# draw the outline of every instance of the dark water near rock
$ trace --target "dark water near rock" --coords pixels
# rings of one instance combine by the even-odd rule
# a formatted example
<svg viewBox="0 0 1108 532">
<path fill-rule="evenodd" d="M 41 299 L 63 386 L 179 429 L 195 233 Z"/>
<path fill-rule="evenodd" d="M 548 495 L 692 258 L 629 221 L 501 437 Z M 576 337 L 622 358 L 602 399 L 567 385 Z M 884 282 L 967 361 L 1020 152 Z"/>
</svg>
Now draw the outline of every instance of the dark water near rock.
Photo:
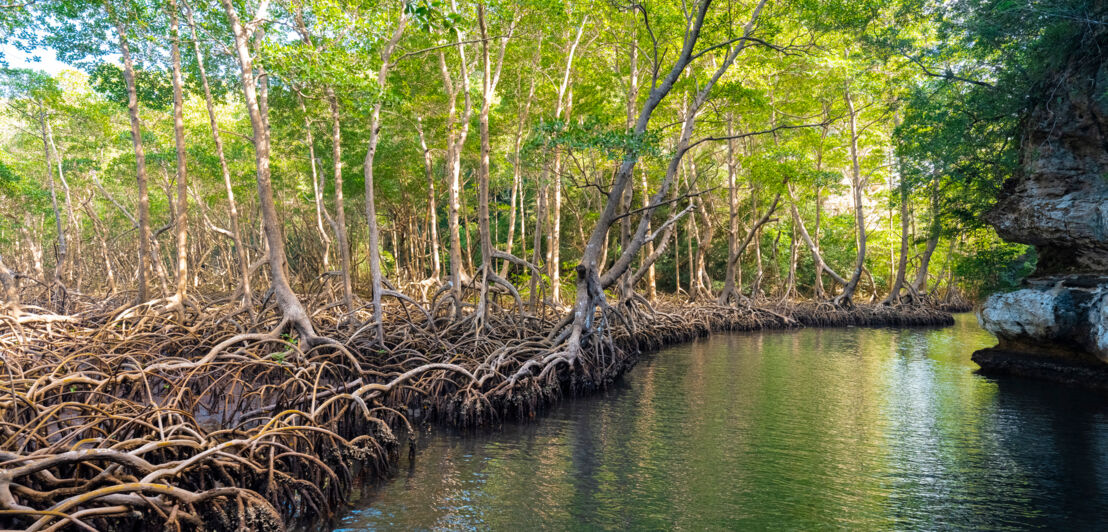
<svg viewBox="0 0 1108 532">
<path fill-rule="evenodd" d="M 838 329 L 722 335 L 648 356 L 610 391 L 597 396 L 565 402 L 537 421 L 488 434 L 462 437 L 441 431 L 425 434 L 414 466 L 403 460 L 398 477 L 375 488 L 341 522 L 342 529 L 521 530 L 632 529 L 636 530 L 813 529 L 1108 529 L 1108 397 L 1093 392 L 1033 381 L 987 378 L 974 374 L 971 352 L 994 343 L 967 314 L 952 328 L 924 330 Z"/>
</svg>

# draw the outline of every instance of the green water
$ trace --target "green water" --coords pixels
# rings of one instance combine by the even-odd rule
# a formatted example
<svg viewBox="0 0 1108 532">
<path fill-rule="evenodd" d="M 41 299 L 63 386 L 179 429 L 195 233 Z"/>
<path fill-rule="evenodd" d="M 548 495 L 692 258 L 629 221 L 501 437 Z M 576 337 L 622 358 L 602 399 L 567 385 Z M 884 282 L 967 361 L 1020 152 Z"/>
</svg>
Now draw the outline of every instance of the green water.
<svg viewBox="0 0 1108 532">
<path fill-rule="evenodd" d="M 662 530 L 967 529 L 1108 529 L 1108 403 L 1104 395 L 1059 385 L 975 375 L 971 352 L 994 343 L 970 316 L 959 316 L 957 326 L 943 329 L 836 329 L 721 335 L 649 356 L 607 393 L 563 402 L 535 423 L 511 425 L 490 434 L 461 436 L 437 430 L 424 433 L 414 465 L 403 460 L 399 476 L 370 490 L 340 524 L 344 530 L 579 530 L 602 529 Z"/>
</svg>

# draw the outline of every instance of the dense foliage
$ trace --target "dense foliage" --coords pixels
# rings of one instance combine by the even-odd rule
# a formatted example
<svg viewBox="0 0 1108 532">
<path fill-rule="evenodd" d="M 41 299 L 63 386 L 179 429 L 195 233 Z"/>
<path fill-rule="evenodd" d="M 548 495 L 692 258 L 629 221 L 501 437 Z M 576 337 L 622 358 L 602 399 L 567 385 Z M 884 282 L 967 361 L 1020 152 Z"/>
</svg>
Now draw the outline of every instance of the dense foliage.
<svg viewBox="0 0 1108 532">
<path fill-rule="evenodd" d="M 867 297 L 884 297 L 895 285 L 902 240 L 907 242 L 904 292 L 979 295 L 1013 285 L 1035 260 L 1023 247 L 1001 243 L 980 220 L 1003 180 L 1016 169 L 1019 120 L 1042 73 L 1080 50 L 1081 35 L 1092 25 L 1093 0 L 1011 2 L 1007 0 L 852 2 L 797 0 L 766 3 L 748 41 L 739 39 L 755 2 L 712 7 L 698 52 L 641 136 L 630 133 L 634 113 L 647 97 L 653 76 L 675 57 L 688 21 L 680 3 L 504 2 L 474 3 L 295 0 L 275 2 L 250 35 L 272 146 L 272 181 L 296 291 L 336 281 L 324 272 L 348 268 L 355 294 L 372 291 L 364 168 L 371 124 L 379 120 L 372 184 L 383 274 L 393 285 L 410 286 L 450 271 L 448 193 L 452 156 L 459 161 L 459 236 L 465 273 L 481 265 L 479 172 L 483 61 L 497 62 L 489 110 L 488 205 L 493 246 L 540 265 L 545 282 L 570 277 L 612 184 L 613 169 L 628 152 L 640 157 L 624 219 L 609 232 L 605 257 L 618 259 L 637 211 L 661 183 L 673 158 L 690 101 L 706 84 L 731 45 L 748 45 L 699 110 L 689 151 L 678 161 L 676 187 L 654 226 L 687 207 L 653 273 L 642 280 L 665 292 L 718 293 L 730 278 L 746 296 L 829 297 L 836 293 L 811 250 L 817 246 L 827 267 L 849 279 L 859 252 L 859 219 L 864 225 L 859 291 Z M 135 283 L 138 211 L 135 140 L 127 135 L 129 89 L 119 52 L 122 35 L 129 41 L 149 191 L 148 198 L 154 277 L 172 294 L 180 197 L 175 159 L 171 34 L 179 37 L 187 181 L 187 253 L 193 285 L 226 292 L 239 285 L 228 192 L 233 194 L 247 264 L 266 255 L 256 190 L 254 136 L 244 102 L 231 22 L 224 6 L 133 1 L 102 3 L 66 0 L 2 7 L 3 39 L 11 46 L 52 48 L 76 69 L 49 75 L 23 69 L 4 70 L 4 132 L 0 141 L 0 242 L 7 267 L 45 282 L 51 275 L 79 291 L 130 290 Z M 229 180 L 226 187 L 204 100 L 208 85 Z M 503 268 L 526 296 L 532 285 L 527 267 Z M 754 233 L 732 273 L 727 258 L 750 230 Z M 230 2 L 246 23 L 260 6 Z M 382 77 L 382 55 L 395 34 L 400 36 Z"/>
</svg>

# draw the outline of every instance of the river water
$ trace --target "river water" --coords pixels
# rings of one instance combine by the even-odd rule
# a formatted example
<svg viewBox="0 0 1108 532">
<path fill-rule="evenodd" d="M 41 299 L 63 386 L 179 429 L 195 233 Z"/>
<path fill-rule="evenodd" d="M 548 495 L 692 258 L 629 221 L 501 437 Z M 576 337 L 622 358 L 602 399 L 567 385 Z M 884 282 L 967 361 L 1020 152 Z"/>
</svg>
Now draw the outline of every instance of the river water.
<svg viewBox="0 0 1108 532">
<path fill-rule="evenodd" d="M 423 434 L 415 464 L 403 459 L 398 477 L 369 489 L 339 524 L 342 530 L 531 530 L 632 529 L 636 530 L 815 529 L 1108 529 L 1108 397 L 1086 390 L 1018 379 L 993 379 L 974 374 L 971 352 L 994 343 L 970 315 L 961 315 L 955 326 L 941 329 L 824 329 L 719 335 L 648 356 L 611 389 L 599 395 L 565 401 L 538 420 L 486 434 L 460 436 L 439 429 Z"/>
</svg>

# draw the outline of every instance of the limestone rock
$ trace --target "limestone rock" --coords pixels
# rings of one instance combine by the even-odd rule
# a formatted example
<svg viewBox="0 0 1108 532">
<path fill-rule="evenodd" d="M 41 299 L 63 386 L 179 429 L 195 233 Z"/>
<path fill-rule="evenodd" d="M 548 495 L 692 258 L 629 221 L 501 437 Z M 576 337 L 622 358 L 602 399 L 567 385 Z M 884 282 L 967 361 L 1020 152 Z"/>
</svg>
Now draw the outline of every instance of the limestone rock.
<svg viewBox="0 0 1108 532">
<path fill-rule="evenodd" d="M 1090 337 L 1089 341 L 1090 347 L 1097 356 L 1102 360 L 1108 361 L 1108 290 L 1102 290 L 1092 307 L 1088 315 L 1090 324 Z"/>
<path fill-rule="evenodd" d="M 1035 245 L 1040 251 L 1040 274 L 1108 272 L 1108 149 L 1108 100 L 1104 89 L 1108 81 L 1079 77 L 1056 100 L 1036 108 L 1025 127 L 1021 158 L 1021 172 L 1006 183 L 994 208 L 985 217 L 1005 240 Z M 1108 77 L 1108 68 L 1102 67 L 1098 77 Z"/>
<path fill-rule="evenodd" d="M 1008 293 L 991 295 L 978 312 L 979 321 L 984 328 L 997 336 L 1002 350 L 1062 358 L 1083 359 L 1088 362 L 1108 362 L 1108 276 L 1072 275 L 1068 276 L 1054 276 L 1029 280 L 1027 288 Z"/>
<path fill-rule="evenodd" d="M 1053 338 L 1059 331 L 1058 323 L 1055 316 L 1057 293 L 1053 291 L 1044 291 L 1033 289 L 1024 289 L 1013 292 L 992 295 L 986 301 L 979 315 L 979 320 L 983 328 L 997 336 L 1006 339 L 1017 339 L 1025 336 L 1046 339 Z"/>
<path fill-rule="evenodd" d="M 1066 381 L 1082 380 L 1108 385 L 1108 28 L 1099 28 L 1093 40 L 1048 79 L 1040 94 L 1032 95 L 1034 104 L 1022 127 L 1019 170 L 1004 184 L 996 204 L 985 217 L 1003 239 L 1037 246 L 1039 258 L 1037 270 L 1021 290 L 989 297 L 977 315 L 983 327 L 998 336 L 999 346 L 973 354 L 984 371 L 1020 374 Z"/>
</svg>

